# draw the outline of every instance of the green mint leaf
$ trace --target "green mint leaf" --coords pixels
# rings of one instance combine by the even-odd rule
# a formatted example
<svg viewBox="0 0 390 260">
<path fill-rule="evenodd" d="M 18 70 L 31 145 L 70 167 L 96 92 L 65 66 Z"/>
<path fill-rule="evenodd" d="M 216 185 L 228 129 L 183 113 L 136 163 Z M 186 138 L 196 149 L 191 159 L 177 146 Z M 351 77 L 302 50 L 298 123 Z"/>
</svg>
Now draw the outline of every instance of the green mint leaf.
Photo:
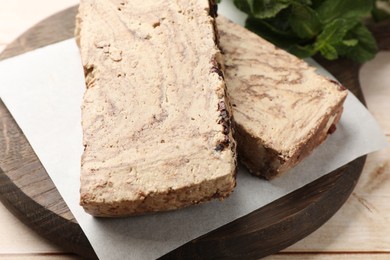
<svg viewBox="0 0 390 260">
<path fill-rule="evenodd" d="M 251 16 L 262 19 L 274 17 L 276 15 L 282 10 L 286 8 L 290 5 L 293 0 L 234 0 L 234 3 L 237 8 Z"/>
<path fill-rule="evenodd" d="M 344 45 L 350 47 L 356 46 L 359 42 L 357 39 L 351 39 L 347 40 L 343 40 L 342 43 Z"/>
<path fill-rule="evenodd" d="M 318 52 L 326 58 L 332 60 L 344 56 L 361 62 L 372 58 L 375 54 L 377 49 L 375 40 L 362 22 L 371 12 L 375 19 L 375 14 L 379 20 L 382 14 L 375 4 L 375 0 L 234 0 L 234 3 L 238 9 L 248 14 L 248 18 L 246 22 L 246 27 L 277 46 L 286 50 L 300 57 L 306 57 L 314 55 Z M 389 3 L 390 0 L 383 0 Z"/>
<path fill-rule="evenodd" d="M 348 33 L 348 37 L 353 38 L 358 40 L 357 44 L 353 46 L 347 46 L 350 48 L 345 48 L 343 57 L 344 56 L 358 62 L 364 62 L 373 58 L 374 58 L 376 53 L 378 49 L 376 42 L 370 31 L 361 23 L 359 23 Z"/>
<path fill-rule="evenodd" d="M 326 24 L 338 18 L 358 18 L 360 19 L 368 15 L 373 7 L 373 0 L 327 0 L 322 2 L 316 10 L 322 22 Z"/>
<path fill-rule="evenodd" d="M 322 25 L 318 16 L 316 12 L 312 9 L 309 6 L 297 3 L 292 4 L 291 14 L 288 20 L 290 25 L 292 29 L 296 34 L 299 37 L 303 39 L 310 39 L 315 37 L 322 29 Z"/>
<path fill-rule="evenodd" d="M 312 0 L 311 7 L 316 10 L 325 0 Z"/>
<path fill-rule="evenodd" d="M 234 3 L 237 8 L 242 11 L 250 15 L 252 14 L 252 8 L 253 0 L 234 0 Z"/>
<path fill-rule="evenodd" d="M 277 46 L 285 49 L 292 45 L 299 43 L 302 40 L 297 37 L 290 31 L 282 30 L 270 23 L 264 20 L 252 17 L 249 17 L 246 21 L 245 27 L 267 40 L 271 42 Z"/>
<path fill-rule="evenodd" d="M 321 47 L 320 52 L 326 59 L 330 60 L 334 60 L 338 58 L 338 53 L 336 49 L 336 48 L 329 44 L 326 44 Z"/>
<path fill-rule="evenodd" d="M 334 20 L 325 26 L 323 30 L 318 36 L 314 45 L 315 49 L 321 51 L 322 47 L 328 45 L 333 45 L 337 44 L 342 41 L 345 36 L 349 30 L 355 26 L 359 21 L 354 19 L 347 19 L 339 18 Z"/>
<path fill-rule="evenodd" d="M 288 50 L 289 52 L 300 58 L 304 58 L 312 56 L 317 52 L 311 44 L 303 46 L 299 45 L 296 44 L 289 47 Z"/>
<path fill-rule="evenodd" d="M 296 2 L 307 5 L 312 5 L 312 1 L 310 0 L 297 0 Z"/>
<path fill-rule="evenodd" d="M 291 3 L 291 1 L 275 0 L 254 0 L 253 3 L 253 15 L 254 17 L 263 19 L 264 18 L 269 18 L 273 17 L 279 13 L 282 10 L 288 7 Z"/>
<path fill-rule="evenodd" d="M 353 19 L 347 19 L 339 18 L 326 25 L 322 32 L 318 36 L 314 44 L 314 49 L 322 54 L 326 58 L 330 60 L 337 59 L 339 55 L 338 50 L 335 46 L 341 46 L 342 42 L 348 31 L 356 25 L 360 21 Z"/>
</svg>

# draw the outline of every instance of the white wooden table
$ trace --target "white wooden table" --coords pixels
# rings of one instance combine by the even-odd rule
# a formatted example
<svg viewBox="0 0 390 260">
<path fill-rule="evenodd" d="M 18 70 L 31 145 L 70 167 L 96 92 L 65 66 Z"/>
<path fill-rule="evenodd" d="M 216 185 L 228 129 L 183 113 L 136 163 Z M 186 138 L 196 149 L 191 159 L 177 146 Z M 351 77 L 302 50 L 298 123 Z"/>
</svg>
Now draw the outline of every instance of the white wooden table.
<svg viewBox="0 0 390 260">
<path fill-rule="evenodd" d="M 390 147 L 379 152 L 369 155 L 360 180 L 352 195 L 341 209 L 326 224 L 309 236 L 290 247 L 275 255 L 266 258 L 269 259 L 390 259 Z M 4 205 L 0 203 L 0 259 L 79 259 L 74 255 L 67 252 L 36 234 L 12 215 Z M 11 42 L 26 30 L 41 20 L 55 13 L 78 3 L 78 0 L 0 0 L 0 52 Z M 390 52 L 382 52 L 374 60 L 364 65 L 360 75 L 363 90 L 369 109 L 378 121 L 390 141 Z"/>
</svg>

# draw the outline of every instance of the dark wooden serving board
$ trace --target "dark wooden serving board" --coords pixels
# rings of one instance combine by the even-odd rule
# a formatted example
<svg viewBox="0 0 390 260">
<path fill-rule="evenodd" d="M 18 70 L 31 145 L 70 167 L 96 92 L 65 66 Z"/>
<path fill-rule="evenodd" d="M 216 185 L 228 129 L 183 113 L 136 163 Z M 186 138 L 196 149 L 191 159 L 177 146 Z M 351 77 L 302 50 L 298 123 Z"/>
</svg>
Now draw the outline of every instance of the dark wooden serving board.
<svg viewBox="0 0 390 260">
<path fill-rule="evenodd" d="M 230 259 L 256 259 L 276 252 L 296 242 L 311 233 L 323 224 L 340 208 L 351 193 L 358 180 L 365 162 L 364 156 L 301 188 L 247 215 L 190 242 L 182 246 L 163 257 L 165 259 L 213 258 Z M 0 102 L 0 142 L 0 198 L 7 208 L 27 225 L 45 237 L 67 250 L 88 258 L 97 258 L 88 240 L 60 195 L 20 129 L 2 102 Z M 76 7 L 72 7 L 41 22 L 28 31 L 7 47 L 5 51 L 0 55 L 0 60 L 20 54 L 44 46 L 67 39 L 73 36 Z M 364 102 L 358 79 L 359 65 L 345 60 L 330 62 L 316 59 L 360 99 Z M 381 49 L 389 48 L 390 37 L 388 27 L 390 23 L 376 24 L 373 30 L 378 40 Z"/>
</svg>

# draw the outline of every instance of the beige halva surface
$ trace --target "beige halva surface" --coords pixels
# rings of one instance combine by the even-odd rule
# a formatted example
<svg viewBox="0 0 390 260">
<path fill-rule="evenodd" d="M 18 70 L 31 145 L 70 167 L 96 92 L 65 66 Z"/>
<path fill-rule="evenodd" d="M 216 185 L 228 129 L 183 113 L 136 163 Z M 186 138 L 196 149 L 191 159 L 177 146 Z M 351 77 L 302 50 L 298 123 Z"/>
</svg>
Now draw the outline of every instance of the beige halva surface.
<svg viewBox="0 0 390 260">
<path fill-rule="evenodd" d="M 235 145 L 230 128 L 230 109 L 225 97 L 225 85 L 220 71 L 221 55 L 216 43 L 214 11 L 207 0 L 191 0 L 169 1 L 139 0 L 128 3 L 120 1 L 95 1 L 85 0 L 80 3 L 76 32 L 85 72 L 87 89 L 84 96 L 82 111 L 83 141 L 85 149 L 82 157 L 81 176 L 81 204 L 87 212 L 95 216 L 112 217 L 175 209 L 215 198 L 224 198 L 234 189 L 236 168 Z"/>
<path fill-rule="evenodd" d="M 229 97 L 233 107 L 233 113 L 236 129 L 238 156 L 251 172 L 269 179 L 290 169 L 310 154 L 311 151 L 324 141 L 328 134 L 333 132 L 341 115 L 343 103 L 347 95 L 347 91 L 338 84 L 318 75 L 313 67 L 309 67 L 306 63 L 292 55 L 278 48 L 242 27 L 229 21 L 221 16 L 217 18 L 220 35 L 220 44 L 224 54 L 226 81 Z"/>
</svg>

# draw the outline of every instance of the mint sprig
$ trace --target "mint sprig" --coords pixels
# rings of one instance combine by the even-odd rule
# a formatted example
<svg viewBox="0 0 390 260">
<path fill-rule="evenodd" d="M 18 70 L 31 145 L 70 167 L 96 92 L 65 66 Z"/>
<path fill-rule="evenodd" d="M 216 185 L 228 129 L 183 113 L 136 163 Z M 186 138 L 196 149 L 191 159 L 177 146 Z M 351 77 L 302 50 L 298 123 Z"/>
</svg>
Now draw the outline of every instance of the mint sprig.
<svg viewBox="0 0 390 260">
<path fill-rule="evenodd" d="M 302 58 L 312 56 L 318 53 L 327 59 L 334 60 L 343 57 L 351 59 L 358 62 L 364 62 L 373 58 L 377 51 L 377 46 L 374 38 L 363 22 L 370 15 L 376 12 L 378 17 L 382 17 L 385 15 L 376 6 L 376 0 L 234 0 L 235 7 L 249 15 L 246 21 L 246 27 L 281 48 L 285 49 L 295 55 Z"/>
</svg>

